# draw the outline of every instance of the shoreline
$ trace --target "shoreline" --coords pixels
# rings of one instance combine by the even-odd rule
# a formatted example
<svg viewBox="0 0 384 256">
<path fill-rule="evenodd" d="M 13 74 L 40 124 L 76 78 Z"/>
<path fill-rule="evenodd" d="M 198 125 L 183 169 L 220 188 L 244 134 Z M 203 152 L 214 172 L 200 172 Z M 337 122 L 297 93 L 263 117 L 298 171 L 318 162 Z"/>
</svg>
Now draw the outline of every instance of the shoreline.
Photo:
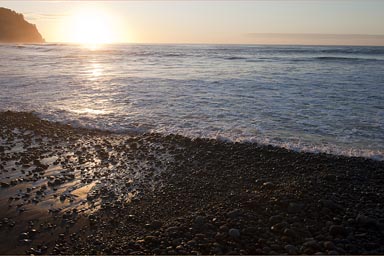
<svg viewBox="0 0 384 256">
<path fill-rule="evenodd" d="M 381 200 L 384 193 L 384 162 L 363 158 L 296 152 L 285 149 L 249 143 L 224 142 L 211 139 L 191 139 L 177 135 L 163 136 L 159 134 L 130 135 L 78 128 L 42 120 L 30 113 L 6 111 L 0 113 L 1 138 L 0 142 L 1 170 L 0 202 L 2 206 L 0 233 L 2 239 L 1 254 L 27 253 L 40 254 L 94 254 L 98 253 L 109 254 L 300 254 L 384 254 L 384 213 Z"/>
<path fill-rule="evenodd" d="M 248 138 L 232 137 L 226 134 L 217 134 L 214 136 L 209 134 L 203 135 L 199 135 L 168 132 L 163 133 L 146 129 L 141 130 L 139 129 L 124 128 L 126 129 L 112 127 L 108 128 L 100 128 L 90 124 L 85 125 L 76 123 L 75 121 L 65 120 L 56 121 L 41 113 L 34 111 L 27 111 L 23 110 L 19 111 L 12 109 L 0 111 L 0 113 L 4 113 L 8 112 L 13 113 L 24 113 L 33 115 L 40 119 L 50 123 L 56 124 L 63 127 L 69 127 L 75 130 L 105 134 L 127 136 L 155 136 L 166 137 L 171 136 L 182 137 L 188 140 L 216 141 L 221 143 L 225 143 L 253 145 L 262 148 L 271 148 L 286 150 L 292 153 L 324 155 L 332 157 L 358 158 L 384 162 L 384 156 L 381 149 L 355 148 L 345 148 L 335 144 L 314 144 L 302 143 L 297 141 L 271 140 L 262 138 L 260 139 L 253 137 Z"/>
</svg>

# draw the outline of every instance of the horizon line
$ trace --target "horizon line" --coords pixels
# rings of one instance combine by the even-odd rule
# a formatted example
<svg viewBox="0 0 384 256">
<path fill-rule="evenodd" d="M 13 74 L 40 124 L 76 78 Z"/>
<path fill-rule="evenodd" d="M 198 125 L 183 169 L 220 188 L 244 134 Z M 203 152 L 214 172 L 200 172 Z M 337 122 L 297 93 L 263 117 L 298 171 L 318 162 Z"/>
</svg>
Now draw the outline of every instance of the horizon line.
<svg viewBox="0 0 384 256">
<path fill-rule="evenodd" d="M 384 47 L 384 45 L 362 44 L 316 44 L 294 43 L 236 43 L 207 43 L 201 42 L 203 43 L 195 42 L 191 43 L 183 42 L 159 42 L 155 43 L 145 42 L 112 42 L 110 43 L 96 43 L 95 45 L 120 45 L 124 44 L 139 45 L 231 45 L 236 46 L 234 45 L 255 46 L 306 46 L 329 47 Z M 47 41 L 43 43 L 23 42 L 15 42 L 11 43 L 7 42 L 0 42 L 0 44 L 25 44 L 25 45 L 29 44 L 33 45 L 40 44 L 56 44 L 79 45 L 93 45 L 92 43 L 87 44 L 87 43 L 72 42 L 56 41 Z"/>
</svg>

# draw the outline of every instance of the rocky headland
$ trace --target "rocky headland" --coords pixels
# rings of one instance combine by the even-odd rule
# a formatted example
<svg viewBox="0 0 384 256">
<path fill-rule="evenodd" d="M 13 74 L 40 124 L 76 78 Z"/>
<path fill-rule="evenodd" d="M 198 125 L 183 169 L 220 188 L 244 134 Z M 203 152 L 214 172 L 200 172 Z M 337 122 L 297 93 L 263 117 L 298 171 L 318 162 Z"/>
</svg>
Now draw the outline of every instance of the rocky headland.
<svg viewBox="0 0 384 256">
<path fill-rule="evenodd" d="M 1 254 L 244 254 L 384 254 L 384 212 L 383 208 L 384 182 L 384 162 L 367 159 L 319 154 L 300 153 L 278 148 L 247 143 L 232 143 L 206 139 L 191 139 L 175 135 L 164 136 L 159 134 L 115 134 L 101 131 L 81 129 L 42 120 L 30 113 L 1 112 L 0 117 L 0 175 L 1 179 L 0 198 L 1 209 L 0 220 Z"/>
<path fill-rule="evenodd" d="M 15 12 L 9 9 L 0 7 L 0 43 L 43 43 L 45 42 L 43 38 L 37 29 L 36 25 L 30 23 L 25 20 L 23 15 Z"/>
</svg>

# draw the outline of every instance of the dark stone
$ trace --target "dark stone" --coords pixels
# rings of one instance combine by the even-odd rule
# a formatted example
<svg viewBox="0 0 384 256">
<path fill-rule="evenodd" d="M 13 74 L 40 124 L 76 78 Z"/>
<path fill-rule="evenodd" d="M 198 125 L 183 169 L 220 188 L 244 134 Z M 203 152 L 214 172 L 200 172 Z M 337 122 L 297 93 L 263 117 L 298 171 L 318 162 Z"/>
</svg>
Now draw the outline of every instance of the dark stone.
<svg viewBox="0 0 384 256">
<path fill-rule="evenodd" d="M 333 174 L 329 174 L 324 177 L 324 178 L 326 181 L 333 182 L 337 180 L 337 176 Z"/>
<path fill-rule="evenodd" d="M 238 229 L 232 228 L 228 231 L 228 235 L 233 238 L 235 238 L 235 239 L 240 237 L 240 230 Z"/>
<path fill-rule="evenodd" d="M 205 223 L 207 222 L 207 218 L 203 216 L 197 216 L 195 219 L 194 223 L 196 224 L 194 225 L 201 226 Z"/>
<path fill-rule="evenodd" d="M 154 244 L 158 244 L 159 242 L 158 238 L 155 236 L 146 236 L 144 239 L 145 242 L 147 243 Z"/>
<path fill-rule="evenodd" d="M 314 252 L 310 254 L 312 254 L 321 250 L 321 247 L 318 242 L 314 240 L 312 240 L 305 242 L 303 245 L 303 247 L 306 249 L 310 249 Z"/>
<path fill-rule="evenodd" d="M 333 236 L 345 236 L 346 234 L 346 229 L 341 225 L 331 225 L 329 229 L 329 233 Z"/>
<path fill-rule="evenodd" d="M 324 244 L 324 248 L 328 250 L 335 250 L 336 248 L 335 244 L 331 241 L 325 241 Z"/>
<path fill-rule="evenodd" d="M 272 224 L 276 224 L 282 221 L 283 219 L 281 215 L 273 215 L 275 216 L 271 216 L 269 219 L 269 223 Z"/>
<path fill-rule="evenodd" d="M 286 222 L 281 222 L 279 223 L 278 223 L 274 225 L 271 227 L 271 231 L 276 232 L 282 232 L 284 228 L 285 229 L 289 224 Z"/>
<path fill-rule="evenodd" d="M 298 253 L 298 248 L 293 245 L 288 244 L 288 246 L 287 244 L 284 248 L 286 252 L 290 255 L 297 255 Z"/>
<path fill-rule="evenodd" d="M 241 230 L 241 232 L 242 234 L 247 235 L 253 235 L 258 233 L 258 228 L 254 227 L 248 227 Z"/>
<path fill-rule="evenodd" d="M 289 213 L 297 213 L 302 211 L 304 207 L 304 204 L 300 203 L 295 203 L 291 202 L 290 204 L 289 202 L 288 208 L 289 209 L 287 209 Z"/>
<path fill-rule="evenodd" d="M 8 187 L 11 185 L 8 183 L 4 182 L 0 182 L 0 186 L 4 188 L 4 187 Z"/>
<path fill-rule="evenodd" d="M 366 216 L 362 214 L 360 214 L 356 217 L 356 221 L 359 226 L 364 227 L 370 229 L 379 230 L 383 230 L 383 224 L 379 223 L 377 220 Z"/>
<path fill-rule="evenodd" d="M 241 210 L 237 209 L 236 209 L 234 210 L 233 210 L 227 213 L 227 216 L 230 218 L 234 219 L 239 217 L 240 215 L 241 217 Z"/>
<path fill-rule="evenodd" d="M 319 200 L 319 203 L 325 207 L 333 211 L 338 211 L 342 210 L 342 207 L 336 203 L 330 200 L 325 200 L 321 199 L 323 200 Z"/>
<path fill-rule="evenodd" d="M 275 188 L 275 184 L 271 182 L 264 182 L 263 184 L 263 188 L 267 189 L 271 189 Z"/>
</svg>

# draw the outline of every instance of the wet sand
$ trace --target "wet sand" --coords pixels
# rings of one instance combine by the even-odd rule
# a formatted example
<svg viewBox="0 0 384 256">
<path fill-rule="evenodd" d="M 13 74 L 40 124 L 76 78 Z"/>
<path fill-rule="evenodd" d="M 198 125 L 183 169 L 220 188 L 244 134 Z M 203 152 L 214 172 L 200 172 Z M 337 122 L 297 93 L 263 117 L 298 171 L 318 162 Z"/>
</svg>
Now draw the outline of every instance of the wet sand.
<svg viewBox="0 0 384 256">
<path fill-rule="evenodd" d="M 0 254 L 78 254 L 307 254 L 384 254 L 384 186 L 384 162 L 365 159 L 319 154 L 299 153 L 278 148 L 244 143 L 231 143 L 205 139 L 192 140 L 178 135 L 163 136 L 158 134 L 115 134 L 101 131 L 82 129 L 42 120 L 30 113 L 1 112 L 0 117 L 0 175 L 1 179 L 0 198 Z"/>
</svg>

